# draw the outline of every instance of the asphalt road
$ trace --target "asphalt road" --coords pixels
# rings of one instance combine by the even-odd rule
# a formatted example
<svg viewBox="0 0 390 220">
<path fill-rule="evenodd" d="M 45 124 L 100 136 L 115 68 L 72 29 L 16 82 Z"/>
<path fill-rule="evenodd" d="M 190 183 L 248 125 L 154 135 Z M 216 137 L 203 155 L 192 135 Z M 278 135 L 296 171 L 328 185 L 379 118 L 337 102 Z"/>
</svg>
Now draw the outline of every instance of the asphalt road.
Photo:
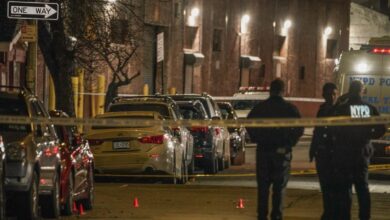
<svg viewBox="0 0 390 220">
<path fill-rule="evenodd" d="M 96 184 L 95 197 L 96 197 L 94 209 L 77 216 L 65 217 L 61 219 L 129 219 L 194 220 L 198 219 L 223 220 L 256 220 L 256 183 L 254 174 L 255 164 L 254 148 L 249 147 L 246 153 L 247 163 L 242 166 L 234 166 L 215 176 L 201 176 L 193 178 L 185 185 L 162 184 L 160 180 L 154 180 L 137 179 L 126 177 L 101 177 Z M 316 175 L 293 175 L 290 180 L 285 200 L 285 220 L 319 219 L 322 209 L 321 195 Z M 372 219 L 379 220 L 389 219 L 390 195 L 390 181 L 371 180 L 370 184 L 372 196 Z M 302 144 L 295 147 L 292 169 L 294 170 L 314 168 L 314 164 L 307 161 L 307 146 Z M 357 200 L 355 196 L 352 209 L 353 219 L 357 219 Z M 137 200 L 139 207 L 134 207 L 135 198 Z M 240 204 L 240 198 L 243 208 L 237 208 Z"/>
</svg>

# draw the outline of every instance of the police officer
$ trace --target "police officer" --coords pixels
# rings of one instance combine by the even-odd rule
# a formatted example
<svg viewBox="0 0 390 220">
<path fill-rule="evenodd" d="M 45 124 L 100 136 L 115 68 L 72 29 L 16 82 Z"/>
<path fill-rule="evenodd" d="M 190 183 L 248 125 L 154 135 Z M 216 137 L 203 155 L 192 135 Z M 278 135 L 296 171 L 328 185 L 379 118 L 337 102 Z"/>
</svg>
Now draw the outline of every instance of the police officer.
<svg viewBox="0 0 390 220">
<path fill-rule="evenodd" d="M 264 220 L 268 219 L 268 202 L 270 185 L 272 185 L 272 204 L 271 219 L 276 220 L 283 219 L 282 210 L 283 212 L 283 199 L 285 188 L 289 178 L 290 164 L 292 157 L 292 148 L 303 134 L 303 128 L 299 127 L 291 127 L 285 128 L 278 127 L 274 128 L 248 128 L 248 130 L 251 140 L 257 143 L 256 156 L 257 164 L 256 162 L 258 193 L 258 220 Z M 284 82 L 280 79 L 275 79 L 270 86 L 270 97 L 266 100 L 255 106 L 248 115 L 248 119 L 255 118 L 301 118 L 297 108 L 283 99 L 284 87 Z"/>
<path fill-rule="evenodd" d="M 332 176 L 331 158 L 333 149 L 332 141 L 332 137 L 330 133 L 329 128 L 325 126 L 326 127 L 316 127 L 313 132 L 313 136 L 310 148 L 309 155 L 310 163 L 315 158 L 317 173 L 318 173 L 320 185 L 323 197 L 323 212 L 320 220 L 333 220 L 333 207 L 332 200 L 333 192 L 332 186 L 330 180 Z M 337 95 L 337 86 L 333 83 L 326 83 L 323 87 L 322 95 L 326 102 L 322 104 L 317 114 L 317 117 L 328 117 L 332 115 L 333 108 L 336 101 Z"/>
<path fill-rule="evenodd" d="M 352 198 L 352 184 L 354 185 L 358 197 L 359 209 L 359 216 L 360 220 L 366 220 L 370 219 L 370 208 L 371 204 L 368 183 L 368 171 L 369 161 L 373 151 L 370 140 L 379 138 L 386 132 L 386 125 L 360 125 L 358 126 L 339 126 L 333 128 L 334 142 L 334 155 L 333 159 L 334 171 L 334 182 L 338 190 L 334 199 L 336 206 L 335 215 L 341 220 L 348 220 L 352 218 L 350 214 Z M 334 116 L 349 116 L 352 118 L 366 118 L 379 115 L 379 113 L 375 107 L 367 103 L 362 100 L 363 82 L 356 80 L 351 82 L 348 94 L 342 96 L 334 108 Z"/>
</svg>

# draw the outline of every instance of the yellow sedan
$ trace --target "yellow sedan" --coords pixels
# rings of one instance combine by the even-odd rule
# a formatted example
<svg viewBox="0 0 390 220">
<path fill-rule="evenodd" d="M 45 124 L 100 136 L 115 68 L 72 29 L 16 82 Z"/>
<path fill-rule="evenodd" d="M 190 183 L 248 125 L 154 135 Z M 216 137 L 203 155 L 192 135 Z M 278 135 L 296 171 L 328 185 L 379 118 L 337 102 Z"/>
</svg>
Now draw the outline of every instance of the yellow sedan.
<svg viewBox="0 0 390 220">
<path fill-rule="evenodd" d="M 143 126 L 135 124 L 124 127 L 111 127 L 97 126 L 93 127 L 86 135 L 95 157 L 95 168 L 98 173 L 135 174 L 143 173 L 150 174 L 167 174 L 171 176 L 174 183 L 178 182 L 180 183 L 185 181 L 184 160 L 184 153 L 177 138 L 173 136 L 173 132 L 169 128 L 165 128 L 161 126 Z M 163 118 L 158 112 L 134 111 L 132 112 L 109 112 L 97 116 L 97 118 L 121 118 L 141 120 L 163 120 Z"/>
</svg>

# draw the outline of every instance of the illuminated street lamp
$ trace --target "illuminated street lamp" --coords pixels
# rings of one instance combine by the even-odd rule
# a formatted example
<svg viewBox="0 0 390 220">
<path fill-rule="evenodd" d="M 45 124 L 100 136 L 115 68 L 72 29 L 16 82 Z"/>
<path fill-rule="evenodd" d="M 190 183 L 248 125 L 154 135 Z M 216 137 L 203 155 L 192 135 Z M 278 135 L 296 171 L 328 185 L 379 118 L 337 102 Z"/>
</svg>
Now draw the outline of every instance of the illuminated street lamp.
<svg viewBox="0 0 390 220">
<path fill-rule="evenodd" d="M 241 21 L 241 33 L 243 33 L 243 34 L 248 32 L 248 24 L 250 20 L 250 16 L 246 14 L 242 16 Z"/>
<path fill-rule="evenodd" d="M 328 26 L 328 28 L 327 26 L 324 30 L 324 33 L 325 37 L 329 36 L 332 32 L 332 28 Z"/>
<path fill-rule="evenodd" d="M 195 7 L 193 8 L 192 9 L 190 15 L 188 17 L 188 26 L 197 26 L 197 19 L 195 19 L 199 16 L 200 12 L 199 8 Z"/>
<path fill-rule="evenodd" d="M 286 36 L 290 27 L 292 26 L 292 21 L 288 19 L 286 20 L 285 21 L 282 28 L 282 35 L 285 35 Z"/>
</svg>

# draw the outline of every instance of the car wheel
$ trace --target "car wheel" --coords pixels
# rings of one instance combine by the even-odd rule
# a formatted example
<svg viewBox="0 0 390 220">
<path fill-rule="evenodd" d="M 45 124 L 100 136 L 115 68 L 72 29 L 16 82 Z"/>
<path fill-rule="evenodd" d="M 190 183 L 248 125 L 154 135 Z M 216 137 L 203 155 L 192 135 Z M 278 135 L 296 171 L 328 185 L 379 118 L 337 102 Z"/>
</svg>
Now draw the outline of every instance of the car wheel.
<svg viewBox="0 0 390 220">
<path fill-rule="evenodd" d="M 18 208 L 17 213 L 17 219 L 30 219 L 35 220 L 39 219 L 39 206 L 38 185 L 38 176 L 36 172 L 33 172 L 31 184 L 30 189 L 26 192 L 19 195 L 17 199 L 17 203 L 22 205 Z"/>
<path fill-rule="evenodd" d="M 55 180 L 54 189 L 53 187 L 51 195 L 47 196 L 42 196 L 41 201 L 42 212 L 42 216 L 46 218 L 58 218 L 58 217 L 60 214 L 60 192 L 59 179 L 58 176 Z"/>
<path fill-rule="evenodd" d="M 229 168 L 231 164 L 230 157 L 230 155 L 224 162 L 224 168 L 227 169 Z"/>
<path fill-rule="evenodd" d="M 185 184 L 188 180 L 188 170 L 186 166 L 185 165 L 185 161 L 182 162 L 181 171 L 181 175 L 182 173 L 179 183 L 181 184 Z"/>
<path fill-rule="evenodd" d="M 216 156 L 212 156 L 212 157 L 206 164 L 205 169 L 204 167 L 204 172 L 207 174 L 214 174 L 218 172 L 218 160 Z"/>
<path fill-rule="evenodd" d="M 225 149 L 223 149 L 223 152 L 221 158 L 218 158 L 218 169 L 219 171 L 223 171 L 225 168 L 225 160 L 224 162 Z"/>
<path fill-rule="evenodd" d="M 214 167 L 213 174 L 214 174 L 218 173 L 219 169 L 219 165 L 217 156 L 215 156 L 214 163 Z"/>
<path fill-rule="evenodd" d="M 66 198 L 65 204 L 64 204 L 62 209 L 61 212 L 64 215 L 69 216 L 73 214 L 73 210 L 74 196 L 73 197 L 74 191 L 73 193 L 74 185 L 74 180 L 72 172 L 70 172 L 67 184 L 67 190 L 68 194 Z"/>
<path fill-rule="evenodd" d="M 191 162 L 188 167 L 188 173 L 189 175 L 193 175 L 195 172 L 195 161 L 194 157 L 193 157 Z"/>
<path fill-rule="evenodd" d="M 94 198 L 94 180 L 93 176 L 94 176 L 93 172 L 93 168 L 91 166 L 88 173 L 88 193 L 88 194 L 86 199 L 83 199 L 80 201 L 83 206 L 85 210 L 90 210 L 93 208 Z"/>
<path fill-rule="evenodd" d="M 245 152 L 241 151 L 237 153 L 236 157 L 233 158 L 233 164 L 236 165 L 241 165 L 245 163 Z"/>
</svg>

